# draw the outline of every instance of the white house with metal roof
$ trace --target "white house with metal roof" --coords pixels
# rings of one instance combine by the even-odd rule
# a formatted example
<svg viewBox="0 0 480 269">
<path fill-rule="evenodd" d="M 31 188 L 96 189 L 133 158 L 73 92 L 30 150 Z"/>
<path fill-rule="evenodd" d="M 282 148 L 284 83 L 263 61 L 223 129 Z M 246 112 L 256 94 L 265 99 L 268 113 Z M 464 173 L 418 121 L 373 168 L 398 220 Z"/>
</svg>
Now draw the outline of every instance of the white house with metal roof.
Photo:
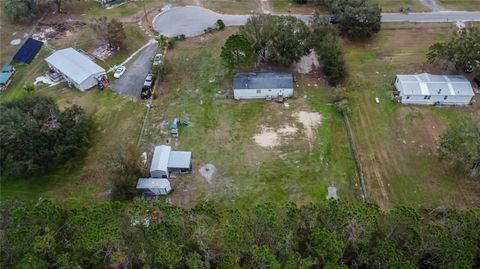
<svg viewBox="0 0 480 269">
<path fill-rule="evenodd" d="M 192 156 L 191 152 L 183 151 L 173 151 L 170 146 L 166 145 L 161 145 L 155 147 L 151 165 L 150 169 L 150 173 L 151 177 L 156 178 L 169 178 L 171 172 L 191 172 L 192 168 L 191 160 Z"/>
<path fill-rule="evenodd" d="M 166 195 L 171 192 L 172 189 L 169 180 L 165 178 L 140 178 L 137 183 L 136 189 L 143 195 L 145 196 L 149 196 Z"/>
<path fill-rule="evenodd" d="M 434 75 L 426 73 L 421 74 L 409 75 L 397 75 L 394 84 L 397 90 L 394 94 L 394 98 L 401 103 L 408 104 L 437 105 L 470 105 L 475 94 L 470 82 L 465 77 L 456 75 Z"/>
<path fill-rule="evenodd" d="M 289 73 L 259 72 L 255 73 L 237 73 L 233 79 L 233 91 L 235 100 L 248 99 L 272 99 L 280 97 L 284 98 L 293 96 L 294 90 L 294 82 L 293 75 Z"/>
<path fill-rule="evenodd" d="M 106 73 L 105 69 L 101 67 L 84 54 L 79 52 L 72 48 L 66 48 L 55 52 L 45 59 L 51 69 L 61 74 L 67 82 L 82 91 L 84 91 L 97 85 L 101 81 L 106 80 Z"/>
</svg>

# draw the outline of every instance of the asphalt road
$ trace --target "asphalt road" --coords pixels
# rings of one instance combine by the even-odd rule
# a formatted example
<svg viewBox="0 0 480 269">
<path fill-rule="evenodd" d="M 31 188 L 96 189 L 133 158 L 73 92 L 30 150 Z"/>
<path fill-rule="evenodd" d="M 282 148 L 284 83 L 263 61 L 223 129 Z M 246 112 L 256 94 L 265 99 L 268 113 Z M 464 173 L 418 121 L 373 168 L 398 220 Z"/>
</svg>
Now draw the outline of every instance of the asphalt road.
<svg viewBox="0 0 480 269">
<path fill-rule="evenodd" d="M 140 95 L 142 86 L 147 75 L 151 70 L 151 61 L 156 53 L 157 47 L 157 43 L 153 43 L 147 47 L 142 51 L 138 57 L 131 66 L 127 67 L 126 71 L 121 78 L 116 80 L 113 85 L 112 89 L 117 92 L 128 96 L 139 97 Z"/>
<path fill-rule="evenodd" d="M 204 8 L 196 6 L 185 6 L 172 8 L 161 13 L 153 20 L 153 28 L 159 33 L 168 36 L 175 36 L 183 34 L 189 37 L 196 36 L 202 34 L 207 27 L 214 27 L 217 20 L 222 19 L 227 26 L 237 26 L 245 24 L 250 15 L 234 15 L 220 14 Z M 401 13 L 382 13 L 382 22 L 444 22 L 467 21 L 480 21 L 480 12 L 452 11 L 442 11 L 440 12 L 427 12 L 403 14 Z M 293 15 L 308 23 L 310 16 L 306 15 Z"/>
</svg>

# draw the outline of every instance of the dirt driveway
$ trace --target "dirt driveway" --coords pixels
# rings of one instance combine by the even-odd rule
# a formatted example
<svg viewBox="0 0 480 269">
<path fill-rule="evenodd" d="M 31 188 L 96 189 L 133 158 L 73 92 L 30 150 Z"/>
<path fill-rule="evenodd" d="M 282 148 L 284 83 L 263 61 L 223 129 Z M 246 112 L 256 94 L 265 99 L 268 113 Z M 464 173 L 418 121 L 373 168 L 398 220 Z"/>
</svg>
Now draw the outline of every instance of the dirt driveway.
<svg viewBox="0 0 480 269">
<path fill-rule="evenodd" d="M 140 97 L 141 90 L 144 80 L 146 76 L 151 70 L 151 61 L 156 53 L 157 47 L 157 43 L 153 43 L 144 49 L 132 65 L 129 66 L 123 76 L 115 81 L 112 88 L 114 91 L 124 95 L 136 97 Z"/>
</svg>

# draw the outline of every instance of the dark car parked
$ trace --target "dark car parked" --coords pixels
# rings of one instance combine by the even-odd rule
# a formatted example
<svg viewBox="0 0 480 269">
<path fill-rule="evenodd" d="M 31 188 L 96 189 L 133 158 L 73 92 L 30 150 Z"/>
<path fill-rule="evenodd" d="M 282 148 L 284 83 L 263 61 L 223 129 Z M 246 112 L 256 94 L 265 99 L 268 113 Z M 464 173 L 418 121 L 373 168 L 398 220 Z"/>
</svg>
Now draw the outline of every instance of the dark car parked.
<svg viewBox="0 0 480 269">
<path fill-rule="evenodd" d="M 478 85 L 476 86 L 480 87 L 480 77 L 474 77 L 474 82 Z"/>
<path fill-rule="evenodd" d="M 155 79 L 152 73 L 148 73 L 146 77 L 142 88 L 140 97 L 143 99 L 148 99 L 151 97 L 152 93 L 152 89 L 154 85 Z"/>
</svg>

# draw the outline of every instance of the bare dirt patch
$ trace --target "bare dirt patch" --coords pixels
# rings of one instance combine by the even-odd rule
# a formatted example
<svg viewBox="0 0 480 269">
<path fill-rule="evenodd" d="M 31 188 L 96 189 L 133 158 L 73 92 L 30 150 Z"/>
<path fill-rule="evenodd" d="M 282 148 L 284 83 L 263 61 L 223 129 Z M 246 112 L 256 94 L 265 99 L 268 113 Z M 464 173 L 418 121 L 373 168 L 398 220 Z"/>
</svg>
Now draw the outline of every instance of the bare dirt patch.
<svg viewBox="0 0 480 269">
<path fill-rule="evenodd" d="M 206 179 L 206 181 L 210 184 L 212 183 L 213 177 L 216 171 L 216 167 L 213 164 L 209 163 L 204 165 L 199 168 L 199 172 L 202 177 Z"/>
<path fill-rule="evenodd" d="M 262 128 L 260 133 L 253 137 L 256 144 L 262 147 L 267 148 L 272 148 L 280 145 L 284 142 L 290 137 L 297 133 L 298 128 L 288 125 L 281 128 L 277 129 L 265 127 Z"/>
<path fill-rule="evenodd" d="M 302 57 L 295 65 L 295 71 L 301 74 L 306 74 L 310 73 L 316 69 L 320 66 L 317 55 L 316 55 L 315 51 L 312 50 L 310 54 Z"/>
<path fill-rule="evenodd" d="M 300 123 L 304 126 L 309 143 L 311 149 L 313 146 L 313 142 L 315 138 L 315 128 L 319 126 L 321 124 L 322 120 L 322 115 L 316 112 L 315 112 L 299 111 L 301 112 L 296 112 L 294 115 Z"/>
<path fill-rule="evenodd" d="M 262 128 L 262 131 L 258 134 L 254 136 L 255 143 L 262 147 L 269 148 L 271 148 L 280 145 L 280 142 L 279 137 L 277 133 L 274 129 L 270 128 Z"/>
</svg>

